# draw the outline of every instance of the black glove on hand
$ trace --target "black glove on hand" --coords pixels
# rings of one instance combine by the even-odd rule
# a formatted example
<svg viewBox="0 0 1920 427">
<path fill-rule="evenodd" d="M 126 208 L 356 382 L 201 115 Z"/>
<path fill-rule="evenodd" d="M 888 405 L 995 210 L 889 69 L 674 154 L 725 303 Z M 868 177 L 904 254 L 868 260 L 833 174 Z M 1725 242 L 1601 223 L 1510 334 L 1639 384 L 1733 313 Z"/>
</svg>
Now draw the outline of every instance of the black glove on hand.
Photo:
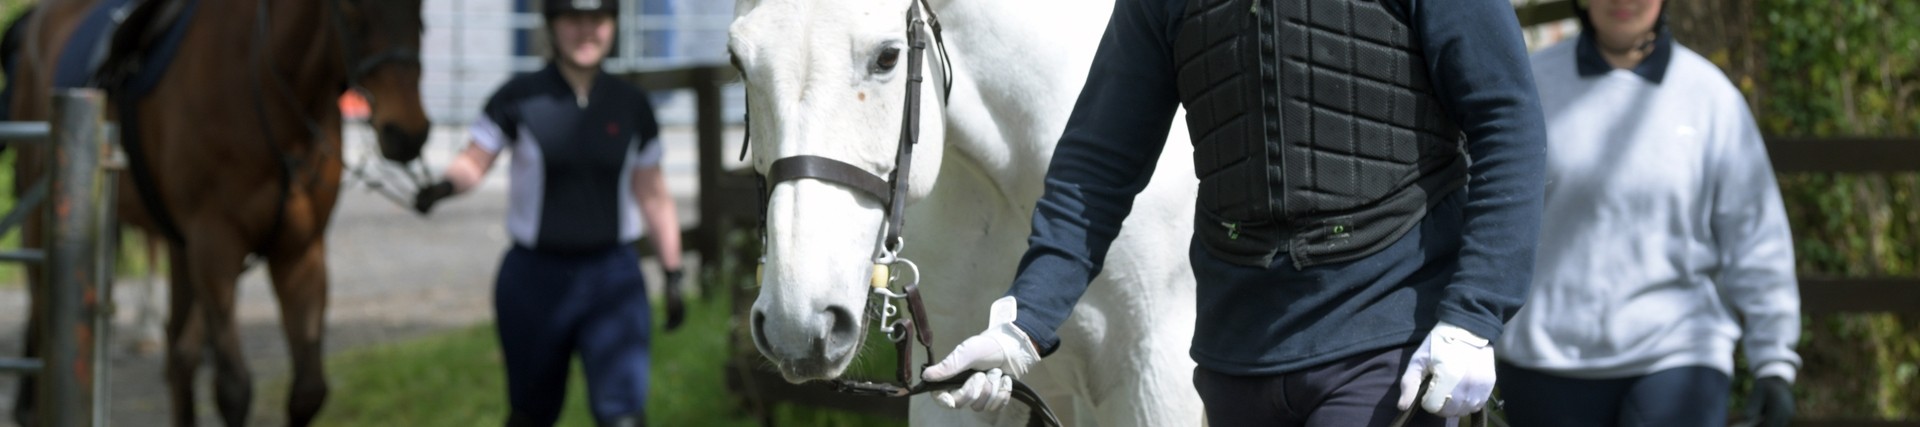
<svg viewBox="0 0 1920 427">
<path fill-rule="evenodd" d="M 1755 381 L 1746 408 L 1746 416 L 1758 426 L 1767 427 L 1786 427 L 1795 414 L 1794 399 L 1790 384 L 1780 377 L 1768 376 Z"/>
<path fill-rule="evenodd" d="M 666 272 L 665 293 L 666 319 L 665 330 L 670 331 L 677 329 L 683 322 L 685 315 L 684 303 L 680 289 L 684 276 L 681 270 L 670 270 Z"/>
<path fill-rule="evenodd" d="M 450 196 L 454 193 L 454 188 L 451 182 L 447 181 L 441 181 L 429 186 L 421 188 L 417 193 L 415 197 L 413 207 L 419 214 L 424 215 L 430 212 L 434 205 L 440 200 Z"/>
</svg>

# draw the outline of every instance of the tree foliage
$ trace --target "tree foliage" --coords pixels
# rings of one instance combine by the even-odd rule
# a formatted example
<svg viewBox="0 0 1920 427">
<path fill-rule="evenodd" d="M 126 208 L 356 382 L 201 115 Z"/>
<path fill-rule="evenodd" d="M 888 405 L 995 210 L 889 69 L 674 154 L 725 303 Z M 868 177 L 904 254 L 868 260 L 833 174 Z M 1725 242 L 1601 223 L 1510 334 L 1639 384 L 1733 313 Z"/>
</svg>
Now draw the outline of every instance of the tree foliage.
<svg viewBox="0 0 1920 427">
<path fill-rule="evenodd" d="M 1920 2 L 1864 2 L 1845 0 L 1668 0 L 1669 12 L 1679 39 L 1717 62 L 1746 93 L 1764 132 L 1785 136 L 1920 136 L 1920 57 L 1920 25 Z M 1920 173 L 1842 174 L 1788 174 L 1780 177 L 1796 239 L 1801 274 L 1852 277 L 1920 276 Z M 1800 350 L 1806 360 L 1799 384 L 1803 414 L 1820 417 L 1920 418 L 1920 317 L 1910 314 L 1854 314 L 1809 318 Z M 1920 172 L 1920 159 L 1914 159 L 1914 169 Z"/>
</svg>

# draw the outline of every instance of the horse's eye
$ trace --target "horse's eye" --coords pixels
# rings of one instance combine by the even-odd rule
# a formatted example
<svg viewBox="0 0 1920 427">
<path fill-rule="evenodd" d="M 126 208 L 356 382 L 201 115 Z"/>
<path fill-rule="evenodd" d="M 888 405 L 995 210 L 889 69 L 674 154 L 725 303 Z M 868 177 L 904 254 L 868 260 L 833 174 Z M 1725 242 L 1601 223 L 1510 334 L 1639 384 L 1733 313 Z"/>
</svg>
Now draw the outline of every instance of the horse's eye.
<svg viewBox="0 0 1920 427">
<path fill-rule="evenodd" d="M 879 72 L 883 72 L 892 70 L 898 64 L 900 53 L 899 47 L 886 47 L 875 60 L 875 70 Z"/>
</svg>

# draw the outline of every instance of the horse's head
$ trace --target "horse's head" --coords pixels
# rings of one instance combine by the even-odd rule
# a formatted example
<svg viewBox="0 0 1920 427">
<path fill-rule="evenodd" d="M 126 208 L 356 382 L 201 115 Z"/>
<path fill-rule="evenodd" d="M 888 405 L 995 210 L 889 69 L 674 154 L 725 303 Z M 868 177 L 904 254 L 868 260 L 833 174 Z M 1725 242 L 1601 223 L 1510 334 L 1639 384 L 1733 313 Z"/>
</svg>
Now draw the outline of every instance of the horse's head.
<svg viewBox="0 0 1920 427">
<path fill-rule="evenodd" d="M 420 47 L 424 27 L 421 0 L 331 0 L 339 3 L 337 24 L 349 85 L 364 95 L 371 110 L 371 124 L 378 132 L 378 142 L 383 156 L 390 160 L 405 163 L 418 158 L 427 139 L 431 124 L 422 105 L 419 87 L 421 74 Z"/>
<path fill-rule="evenodd" d="M 923 21 L 932 15 L 916 0 L 740 0 L 730 32 L 730 51 L 746 82 L 753 165 L 762 174 L 774 177 L 767 182 L 765 255 L 758 298 L 752 309 L 751 329 L 757 347 L 792 381 L 839 377 L 863 342 L 869 315 L 866 309 L 876 258 L 885 250 L 881 241 L 889 210 L 887 198 L 849 185 L 815 177 L 780 178 L 772 166 L 779 160 L 808 155 L 833 160 L 907 188 L 902 194 L 911 202 L 931 190 L 943 148 L 942 88 L 947 79 L 929 25 L 914 26 L 927 49 L 918 50 L 924 79 L 918 90 L 919 136 L 905 182 L 891 181 L 906 121 L 911 61 L 916 52 L 909 43 L 909 8 L 916 8 Z"/>
</svg>

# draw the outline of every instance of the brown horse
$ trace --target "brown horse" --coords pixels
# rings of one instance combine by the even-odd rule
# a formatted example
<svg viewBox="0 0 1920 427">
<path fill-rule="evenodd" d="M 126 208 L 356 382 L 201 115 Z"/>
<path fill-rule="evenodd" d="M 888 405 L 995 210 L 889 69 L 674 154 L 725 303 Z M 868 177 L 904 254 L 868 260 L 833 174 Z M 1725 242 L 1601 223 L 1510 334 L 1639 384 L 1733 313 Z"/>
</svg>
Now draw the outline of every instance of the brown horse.
<svg viewBox="0 0 1920 427">
<path fill-rule="evenodd" d="M 146 96 L 131 100 L 117 93 L 123 134 L 132 172 L 122 180 L 119 204 L 122 220 L 168 238 L 172 292 L 167 330 L 166 377 L 169 384 L 175 425 L 195 425 L 193 380 L 205 349 L 213 350 L 217 407 L 227 426 L 247 423 L 253 383 L 242 354 L 235 323 L 236 282 L 252 255 L 266 261 L 293 361 L 293 382 L 287 409 L 289 425 L 310 424 L 329 393 L 321 364 L 328 292 L 325 233 L 336 203 L 342 176 L 341 115 L 335 102 L 345 88 L 356 88 L 369 97 L 383 155 L 397 162 L 416 161 L 430 126 L 419 100 L 419 48 L 423 25 L 420 0 L 143 0 L 117 33 L 102 76 L 118 67 L 137 69 L 153 40 L 182 4 L 192 4 L 173 62 Z M 12 83 L 14 120 L 46 120 L 57 56 L 95 0 L 43 0 L 37 12 L 14 25 L 27 25 Z M 37 182 L 45 150 L 19 145 L 18 190 Z M 26 383 L 16 408 L 16 419 L 29 426 L 34 389 Z M 36 245 L 41 236 L 27 232 L 27 245 Z M 29 338 L 28 353 L 38 345 Z"/>
</svg>

